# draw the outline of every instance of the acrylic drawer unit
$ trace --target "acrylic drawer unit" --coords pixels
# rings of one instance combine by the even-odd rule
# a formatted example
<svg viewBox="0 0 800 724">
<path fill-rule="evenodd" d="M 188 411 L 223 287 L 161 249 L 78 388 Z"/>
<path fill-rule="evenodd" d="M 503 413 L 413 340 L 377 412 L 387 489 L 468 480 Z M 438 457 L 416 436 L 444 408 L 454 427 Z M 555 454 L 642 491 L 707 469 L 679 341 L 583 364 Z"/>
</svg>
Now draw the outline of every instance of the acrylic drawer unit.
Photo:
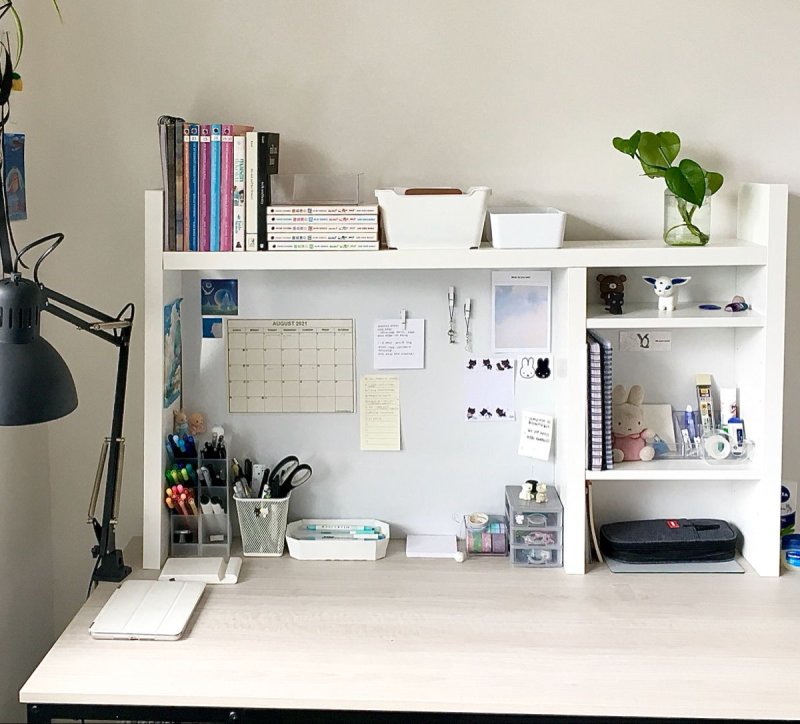
<svg viewBox="0 0 800 724">
<path fill-rule="evenodd" d="M 513 565 L 533 567 L 557 567 L 563 565 L 562 547 L 563 543 L 563 507 L 555 487 L 547 486 L 546 494 L 547 501 L 541 503 L 520 499 L 521 486 L 506 486 L 505 491 L 507 513 L 510 531 L 510 560 Z"/>
</svg>

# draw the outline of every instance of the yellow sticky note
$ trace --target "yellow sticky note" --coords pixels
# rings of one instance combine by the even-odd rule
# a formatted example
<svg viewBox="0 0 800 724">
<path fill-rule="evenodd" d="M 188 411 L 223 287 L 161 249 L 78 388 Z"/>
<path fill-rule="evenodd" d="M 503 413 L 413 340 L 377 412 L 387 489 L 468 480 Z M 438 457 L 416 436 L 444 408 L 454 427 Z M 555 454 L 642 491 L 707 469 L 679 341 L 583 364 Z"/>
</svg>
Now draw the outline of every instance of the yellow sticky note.
<svg viewBox="0 0 800 724">
<path fill-rule="evenodd" d="M 360 379 L 360 429 L 361 451 L 397 451 L 401 450 L 400 427 L 399 377 L 392 375 L 363 375 Z"/>
</svg>

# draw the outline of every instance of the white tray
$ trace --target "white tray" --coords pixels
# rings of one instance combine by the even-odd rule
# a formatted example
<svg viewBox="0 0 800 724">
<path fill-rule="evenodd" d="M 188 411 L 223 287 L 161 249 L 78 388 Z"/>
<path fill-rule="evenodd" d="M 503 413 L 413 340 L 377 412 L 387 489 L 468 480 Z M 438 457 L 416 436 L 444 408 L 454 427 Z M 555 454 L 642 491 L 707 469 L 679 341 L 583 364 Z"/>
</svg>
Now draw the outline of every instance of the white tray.
<svg viewBox="0 0 800 724">
<path fill-rule="evenodd" d="M 388 524 L 376 519 L 303 519 L 288 524 L 286 531 L 286 540 L 291 558 L 302 560 L 376 560 L 385 557 L 390 535 L 390 528 Z M 294 536 L 310 524 L 345 525 L 358 525 L 379 527 L 385 536 L 382 540 L 300 540 Z"/>
</svg>

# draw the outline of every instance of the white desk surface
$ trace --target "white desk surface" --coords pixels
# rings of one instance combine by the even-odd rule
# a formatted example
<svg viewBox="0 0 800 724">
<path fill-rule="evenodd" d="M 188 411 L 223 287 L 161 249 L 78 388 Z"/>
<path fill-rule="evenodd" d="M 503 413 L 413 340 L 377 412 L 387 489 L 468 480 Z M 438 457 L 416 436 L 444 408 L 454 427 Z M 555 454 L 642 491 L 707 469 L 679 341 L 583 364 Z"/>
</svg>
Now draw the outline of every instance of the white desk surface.
<svg viewBox="0 0 800 724">
<path fill-rule="evenodd" d="M 185 638 L 176 642 L 92 641 L 87 628 L 114 588 L 107 583 L 94 592 L 20 692 L 22 703 L 52 703 L 313 708 L 675 717 L 800 718 L 796 688 L 800 675 L 800 573 L 769 580 L 749 572 L 744 575 L 614 575 L 601 566 L 584 576 L 567 576 L 562 569 L 534 570 L 511 567 L 507 559 L 429 560 L 405 558 L 401 542 L 391 542 L 388 558 L 375 562 L 307 562 L 288 559 L 245 559 L 239 585 L 207 587 Z"/>
</svg>

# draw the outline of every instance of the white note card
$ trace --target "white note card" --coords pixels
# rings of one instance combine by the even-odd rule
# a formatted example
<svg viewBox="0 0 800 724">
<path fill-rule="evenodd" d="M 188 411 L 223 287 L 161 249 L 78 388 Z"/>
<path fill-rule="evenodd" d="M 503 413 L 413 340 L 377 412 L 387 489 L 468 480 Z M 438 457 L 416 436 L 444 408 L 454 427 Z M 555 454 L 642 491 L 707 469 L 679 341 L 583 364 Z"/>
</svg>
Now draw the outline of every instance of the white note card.
<svg viewBox="0 0 800 724">
<path fill-rule="evenodd" d="M 520 440 L 518 454 L 522 456 L 526 456 L 545 461 L 549 460 L 552 438 L 553 420 L 552 416 L 526 411 L 522 411 L 521 418 Z"/>
<path fill-rule="evenodd" d="M 374 329 L 374 369 L 424 369 L 425 337 L 425 319 L 407 319 L 405 325 L 399 319 L 377 320 Z"/>
<path fill-rule="evenodd" d="M 360 379 L 360 429 L 361 451 L 397 451 L 401 450 L 399 380 L 395 375 L 363 375 Z"/>
</svg>

